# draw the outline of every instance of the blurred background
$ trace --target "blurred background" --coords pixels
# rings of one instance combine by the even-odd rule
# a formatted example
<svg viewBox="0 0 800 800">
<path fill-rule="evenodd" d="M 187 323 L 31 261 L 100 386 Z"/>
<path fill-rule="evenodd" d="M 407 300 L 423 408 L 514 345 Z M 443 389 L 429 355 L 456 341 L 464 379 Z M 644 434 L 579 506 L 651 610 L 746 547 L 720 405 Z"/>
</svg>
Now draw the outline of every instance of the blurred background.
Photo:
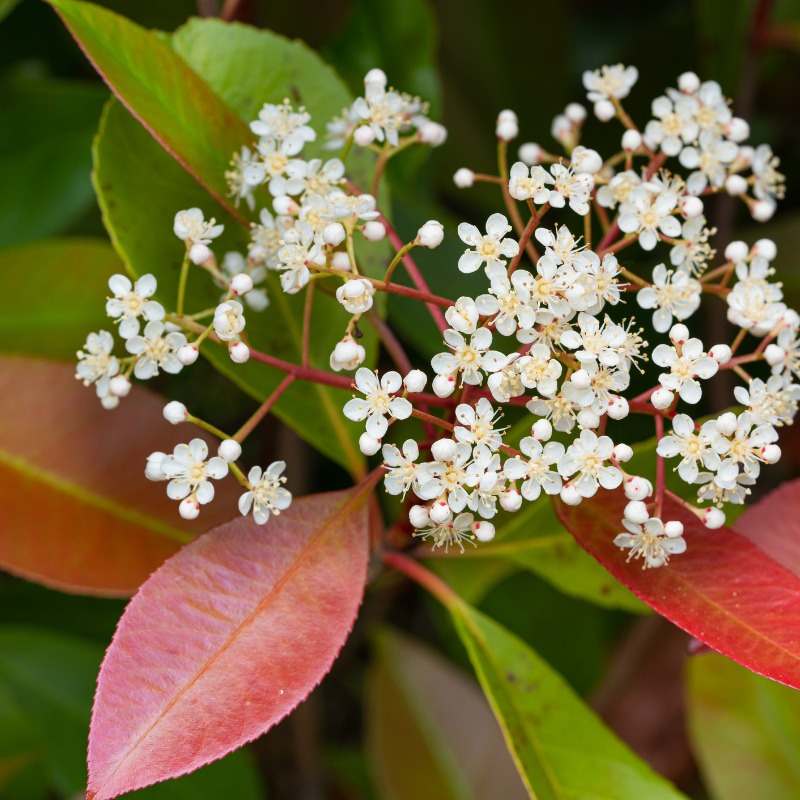
<svg viewBox="0 0 800 800">
<path fill-rule="evenodd" d="M 726 196 L 707 203 L 708 222 L 718 228 L 717 250 L 733 239 L 774 238 L 778 245 L 777 267 L 790 305 L 800 308 L 800 114 L 800 1 L 666 0 L 657 3 L 574 0 L 346 0 L 240 1 L 234 19 L 305 41 L 333 64 L 357 96 L 367 69 L 384 68 L 392 86 L 431 101 L 431 116 L 450 130 L 445 147 L 404 154 L 389 165 L 393 218 L 406 242 L 425 219 L 440 219 L 449 231 L 443 246 L 418 258 L 434 292 L 453 296 L 474 291 L 478 280 L 452 269 L 463 246 L 455 237 L 455 225 L 463 219 L 478 225 L 503 206 L 495 187 L 483 184 L 465 192 L 455 188 L 451 176 L 460 167 L 496 174 L 494 124 L 499 110 L 511 107 L 519 117 L 521 137 L 509 150 L 513 162 L 518 144 L 532 140 L 557 153 L 550 122 L 570 101 L 585 101 L 581 72 L 611 63 L 636 64 L 641 78 L 624 105 L 641 128 L 650 116 L 649 103 L 687 69 L 719 82 L 737 114 L 751 121 L 751 144 L 771 143 L 787 179 L 787 194 L 772 222 L 758 226 Z M 108 92 L 50 7 L 37 0 L 0 1 L 0 272 L 8 288 L 0 303 L 2 350 L 59 356 L 42 336 L 21 337 L 19 325 L 37 317 L 19 308 L 14 287 L 36 285 L 36 257 L 53 237 L 107 239 L 91 183 L 91 144 Z M 687 636 L 661 618 L 602 608 L 562 594 L 534 574 L 508 563 L 482 564 L 478 575 L 471 565 L 447 565 L 447 576 L 483 610 L 523 638 L 548 660 L 631 747 L 693 798 L 709 797 L 687 734 L 684 676 Z M 403 582 L 381 578 L 371 585 L 356 628 L 328 678 L 295 713 L 247 749 L 184 779 L 137 793 L 152 798 L 269 798 L 380 800 L 430 796 L 424 765 L 408 764 L 421 775 L 417 794 L 387 793 L 376 729 L 375 691 L 388 703 L 403 701 L 373 679 L 365 693 L 367 655 L 391 650 L 375 643 L 376 622 L 385 620 L 424 641 L 469 675 L 470 665 L 444 613 L 434 602 Z M 80 791 L 89 711 L 97 667 L 125 602 L 69 596 L 0 573 L 0 799 L 68 798 Z M 269 420 L 245 453 L 260 464 L 290 450 L 296 468 L 289 488 L 297 495 L 346 486 L 349 478 L 276 421 Z M 197 367 L 153 386 L 168 397 L 183 399 L 202 384 L 194 413 L 235 430 L 256 406 L 200 361 Z M 192 16 L 218 14 L 216 0 L 113 0 L 102 4 L 148 27 L 172 31 Z M 438 350 L 439 333 L 399 298 L 391 298 L 389 316 L 422 365 Z M 788 430 L 783 459 L 757 488 L 766 491 L 800 469 L 800 437 Z M 619 126 L 600 124 L 589 115 L 582 142 L 607 156 L 618 150 Z M 723 310 L 717 309 L 699 321 L 707 339 L 730 341 Z M 624 251 L 623 264 L 643 274 L 661 260 L 634 247 Z M 382 745 L 412 752 L 413 736 L 398 722 Z M 731 389 L 720 384 L 701 412 L 726 406 Z M 643 440 L 653 432 L 626 420 L 627 441 Z M 83 331 L 66 350 L 81 347 Z M 518 787 L 494 796 L 517 797 Z"/>
</svg>

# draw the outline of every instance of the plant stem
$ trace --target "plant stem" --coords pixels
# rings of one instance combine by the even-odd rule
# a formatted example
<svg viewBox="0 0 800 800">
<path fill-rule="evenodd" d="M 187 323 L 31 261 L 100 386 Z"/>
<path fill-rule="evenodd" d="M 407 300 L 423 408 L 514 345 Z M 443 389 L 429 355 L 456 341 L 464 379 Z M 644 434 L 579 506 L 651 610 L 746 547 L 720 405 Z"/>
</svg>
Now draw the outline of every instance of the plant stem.
<svg viewBox="0 0 800 800">
<path fill-rule="evenodd" d="M 387 269 L 383 279 L 386 283 L 390 282 L 391 277 L 396 267 L 406 253 L 407 253 L 417 245 L 416 241 L 413 241 L 406 244 L 398 251 Z"/>
<path fill-rule="evenodd" d="M 550 207 L 549 201 L 537 211 L 533 213 L 520 238 L 518 254 L 513 259 L 509 267 L 508 274 L 511 275 L 517 268 L 523 252 L 526 248 L 535 229 L 541 219 Z"/>
<path fill-rule="evenodd" d="M 657 455 L 656 470 L 656 517 L 661 518 L 662 513 L 664 490 L 665 492 L 665 462 L 663 456 Z M 664 417 L 659 415 L 655 417 L 655 423 L 657 444 L 664 437 Z"/>
<path fill-rule="evenodd" d="M 315 283 L 309 282 L 306 288 L 306 294 L 304 306 L 304 311 L 302 337 L 302 366 L 309 366 L 310 329 L 314 289 Z"/>
<path fill-rule="evenodd" d="M 229 462 L 228 465 L 231 471 L 236 478 L 243 487 L 249 490 L 253 488 L 240 468 L 233 462 Z"/>
<path fill-rule="evenodd" d="M 214 426 L 192 415 L 187 414 L 186 421 L 191 423 L 213 434 L 223 440 L 231 438 L 230 436 Z"/>
<path fill-rule="evenodd" d="M 415 560 L 398 552 L 389 552 L 382 555 L 384 563 L 402 573 L 429 591 L 441 601 L 448 608 L 460 605 L 462 600 L 442 579 L 421 565 Z"/>
<path fill-rule="evenodd" d="M 241 444 L 256 426 L 266 415 L 274 404 L 295 379 L 294 374 L 287 374 L 265 402 L 261 406 L 239 430 L 232 438 Z"/>
<path fill-rule="evenodd" d="M 179 317 L 183 314 L 186 286 L 187 282 L 190 262 L 189 255 L 189 251 L 187 248 L 182 264 L 179 280 L 176 312 Z"/>
<path fill-rule="evenodd" d="M 354 139 L 354 131 L 350 133 L 350 134 L 343 147 L 339 157 L 342 162 L 344 163 L 352 147 Z"/>
</svg>

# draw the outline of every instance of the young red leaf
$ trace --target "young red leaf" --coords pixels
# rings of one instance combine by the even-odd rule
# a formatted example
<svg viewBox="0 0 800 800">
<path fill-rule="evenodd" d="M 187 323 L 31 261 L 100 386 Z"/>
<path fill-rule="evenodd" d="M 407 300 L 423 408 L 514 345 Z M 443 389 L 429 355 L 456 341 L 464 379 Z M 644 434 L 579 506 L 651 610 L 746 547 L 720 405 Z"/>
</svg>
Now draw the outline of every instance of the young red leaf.
<svg viewBox="0 0 800 800">
<path fill-rule="evenodd" d="M 670 559 L 668 566 L 643 570 L 640 561 L 626 561 L 627 554 L 612 543 L 615 535 L 622 531 L 621 521 L 626 500 L 622 490 L 603 492 L 573 508 L 555 500 L 556 512 L 561 520 L 584 548 L 647 604 L 704 643 L 755 672 L 797 688 L 800 684 L 800 580 L 742 536 L 727 528 L 708 530 L 689 512 L 667 498 L 662 519 L 682 521 L 688 551 Z"/>
<path fill-rule="evenodd" d="M 363 595 L 369 554 L 368 499 L 373 480 L 346 491 L 311 496 L 295 502 L 290 509 L 259 527 L 250 517 L 237 519 L 205 534 L 168 560 L 141 588 L 124 613 L 101 670 L 90 728 L 88 800 L 102 800 L 196 770 L 260 735 L 295 708 L 325 676 L 350 631 Z"/>
<path fill-rule="evenodd" d="M 173 426 L 163 418 L 164 399 L 150 391 L 136 386 L 114 411 L 104 410 L 94 391 L 75 379 L 75 366 L 38 359 L 0 355 L 0 568 L 60 590 L 104 596 L 129 596 L 181 544 L 234 515 L 240 487 L 231 477 L 217 484 L 217 496 L 193 523 L 180 519 L 176 503 L 166 498 L 165 483 L 155 484 L 144 477 L 146 457 L 153 451 L 171 452 L 175 445 L 200 435 L 214 453 L 219 440 L 191 425 Z"/>
</svg>

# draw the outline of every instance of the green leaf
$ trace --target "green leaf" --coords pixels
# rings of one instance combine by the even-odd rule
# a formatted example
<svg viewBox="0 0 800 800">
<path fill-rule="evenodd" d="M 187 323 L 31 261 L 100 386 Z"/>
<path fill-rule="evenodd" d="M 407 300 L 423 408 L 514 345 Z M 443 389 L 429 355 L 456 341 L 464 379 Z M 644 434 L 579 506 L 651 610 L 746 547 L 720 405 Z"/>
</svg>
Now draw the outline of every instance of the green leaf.
<svg viewBox="0 0 800 800">
<path fill-rule="evenodd" d="M 528 796 L 508 752 L 490 707 L 477 686 L 458 669 L 429 648 L 400 633 L 384 627 L 375 638 L 375 659 L 368 682 L 367 695 L 367 740 L 374 771 L 384 795 L 393 800 L 521 800 Z"/>
<path fill-rule="evenodd" d="M 523 642 L 494 621 L 455 597 L 446 602 L 483 688 L 501 725 L 509 748 L 532 797 L 538 800 L 559 800 L 570 798 L 585 800 L 674 800 L 685 797 L 654 772 L 611 733 L 556 672 Z"/>
<path fill-rule="evenodd" d="M 751 800 L 756 797 L 771 800 L 793 800 L 800 795 L 800 692 L 755 674 L 721 655 L 704 655 L 688 660 L 688 692 L 689 730 L 705 781 L 713 800 Z"/>
<path fill-rule="evenodd" d="M 21 0 L 0 0 L 0 21 L 6 18 Z"/>
<path fill-rule="evenodd" d="M 75 0 L 49 0 L 97 70 L 124 104 L 171 155 L 235 216 L 244 219 L 227 199 L 228 189 L 224 174 L 232 154 L 254 138 L 246 124 L 170 46 L 164 37 L 100 6 Z"/>
<path fill-rule="evenodd" d="M 83 214 L 94 202 L 90 179 L 92 138 L 108 92 L 102 85 L 51 78 L 6 80 L 0 87 L 0 106 L 3 110 L 0 120 L 0 184 L 4 188 L 0 200 L 0 247 L 60 233 Z M 0 20 L 4 14 L 0 5 Z"/>
<path fill-rule="evenodd" d="M 4 277 L 5 290 L 0 299 L 0 336 L 8 353 L 17 350 L 27 355 L 34 354 L 66 360 L 74 360 L 76 351 L 82 346 L 89 332 L 109 327 L 109 320 L 104 308 L 104 299 L 108 294 L 108 280 L 111 275 L 124 270 L 124 266 L 108 241 L 97 238 L 71 237 L 48 239 L 28 244 L 18 245 L 0 250 L 0 272 Z M 25 336 L 22 340 L 17 333 L 24 328 Z"/>
</svg>

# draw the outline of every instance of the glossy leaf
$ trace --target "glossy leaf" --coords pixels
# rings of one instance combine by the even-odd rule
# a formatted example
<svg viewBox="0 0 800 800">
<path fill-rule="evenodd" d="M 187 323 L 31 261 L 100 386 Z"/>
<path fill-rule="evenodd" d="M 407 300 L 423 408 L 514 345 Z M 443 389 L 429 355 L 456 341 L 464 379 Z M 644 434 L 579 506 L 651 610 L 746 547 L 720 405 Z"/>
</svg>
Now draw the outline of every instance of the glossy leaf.
<svg viewBox="0 0 800 800">
<path fill-rule="evenodd" d="M 368 557 L 367 501 L 371 484 L 362 484 L 348 491 L 312 496 L 294 502 L 290 509 L 259 527 L 250 517 L 240 518 L 207 533 L 167 561 L 140 590 L 124 614 L 101 671 L 91 726 L 89 753 L 89 799 L 101 800 L 197 769 L 262 734 L 303 700 L 327 672 L 351 629 L 365 586 Z"/>
<path fill-rule="evenodd" d="M 400 633 L 384 628 L 375 639 L 376 660 L 368 683 L 367 696 L 367 737 L 373 765 L 384 796 L 393 800 L 521 800 L 528 797 L 490 708 L 479 688 L 456 668 L 434 651 Z"/>
<path fill-rule="evenodd" d="M 0 246 L 58 234 L 75 221 L 93 205 L 94 199 L 90 179 L 92 139 L 108 92 L 102 85 L 54 78 L 17 78 L 0 83 L 0 106 L 3 110 L 0 120 L 0 185 L 4 187 L 0 200 Z"/>
<path fill-rule="evenodd" d="M 521 640 L 480 612 L 457 600 L 448 604 L 460 637 L 467 650 L 479 680 L 501 726 L 520 773 L 534 800 L 558 800 L 575 797 L 590 800 L 677 800 L 684 796 L 655 773 L 614 736 L 556 672 Z"/>
<path fill-rule="evenodd" d="M 25 357 L 0 356 L 0 540 L 0 567 L 12 573 L 65 591 L 106 596 L 128 596 L 182 543 L 237 513 L 236 502 L 241 489 L 231 476 L 216 485 L 217 496 L 195 522 L 181 520 L 175 502 L 166 498 L 165 483 L 153 484 L 143 474 L 147 456 L 156 450 L 171 452 L 174 445 L 200 435 L 214 452 L 218 440 L 192 426 L 175 427 L 163 419 L 164 400 L 150 391 L 136 386 L 113 412 L 103 409 L 93 390 L 74 378 L 74 366 Z"/>
<path fill-rule="evenodd" d="M 0 335 L 6 349 L 72 361 L 89 333 L 111 325 L 104 308 L 104 299 L 108 294 L 108 279 L 115 273 L 124 271 L 124 266 L 108 242 L 100 238 L 64 237 L 0 249 L 0 272 L 4 277 L 5 292 L 0 297 Z M 25 329 L 24 340 L 18 333 Z"/>
<path fill-rule="evenodd" d="M 148 31 L 130 20 L 97 5 L 76 0 L 49 0 L 96 69 L 120 100 L 164 148 L 220 202 L 236 216 L 243 218 L 227 199 L 228 189 L 224 176 L 231 154 L 252 141 L 252 135 L 244 121 L 177 55 L 166 40 L 155 32 Z"/>
<path fill-rule="evenodd" d="M 771 800 L 793 800 L 800 795 L 800 692 L 758 676 L 720 655 L 704 655 L 689 660 L 687 665 L 689 730 L 706 785 L 713 800 L 751 800 L 756 797 Z"/>
<path fill-rule="evenodd" d="M 662 518 L 679 520 L 684 524 L 687 552 L 675 557 L 664 568 L 643 570 L 639 561 L 626 562 L 626 553 L 615 546 L 612 541 L 622 527 L 620 521 L 627 501 L 622 490 L 604 491 L 572 508 L 556 500 L 556 510 L 559 518 L 581 544 L 614 575 L 650 606 L 704 643 L 758 673 L 795 687 L 800 687 L 800 641 L 797 636 L 800 619 L 800 580 L 742 536 L 727 528 L 708 530 L 690 513 L 667 498 Z"/>
</svg>

